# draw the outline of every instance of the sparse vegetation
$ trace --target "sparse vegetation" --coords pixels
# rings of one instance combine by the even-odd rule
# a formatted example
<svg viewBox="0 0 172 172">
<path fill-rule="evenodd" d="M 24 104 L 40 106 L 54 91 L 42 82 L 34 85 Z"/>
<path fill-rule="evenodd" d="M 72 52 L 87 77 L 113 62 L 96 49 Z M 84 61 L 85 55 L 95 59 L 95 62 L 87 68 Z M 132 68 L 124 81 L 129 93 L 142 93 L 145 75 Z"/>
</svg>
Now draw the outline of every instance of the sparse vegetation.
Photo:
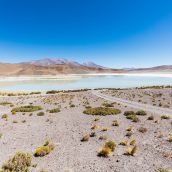
<svg viewBox="0 0 172 172">
<path fill-rule="evenodd" d="M 86 109 L 83 113 L 90 115 L 100 115 L 104 116 L 108 115 L 112 115 L 121 113 L 122 112 L 118 109 L 113 108 L 101 107 L 98 107 L 94 108 L 90 108 Z"/>
<path fill-rule="evenodd" d="M 141 127 L 137 130 L 142 133 L 143 133 L 147 132 L 147 128 Z"/>
<path fill-rule="evenodd" d="M 124 140 L 120 142 L 120 145 L 127 146 L 128 144 L 128 140 Z"/>
<path fill-rule="evenodd" d="M 119 126 L 119 122 L 116 120 L 115 120 L 112 122 L 112 126 Z"/>
<path fill-rule="evenodd" d="M 36 149 L 34 154 L 36 157 L 39 156 L 41 157 L 46 155 L 50 153 L 50 152 L 54 150 L 55 147 L 53 143 L 46 142 L 43 146 L 39 147 Z"/>
<path fill-rule="evenodd" d="M 172 142 L 172 135 L 169 135 L 167 139 L 169 142 Z"/>
<path fill-rule="evenodd" d="M 41 94 L 41 92 L 31 92 L 30 95 L 39 94 Z"/>
<path fill-rule="evenodd" d="M 59 108 L 56 108 L 52 109 L 48 112 L 51 113 L 56 113 L 60 112 L 60 109 Z"/>
<path fill-rule="evenodd" d="M 116 143 L 114 141 L 110 140 L 105 143 L 105 147 L 106 147 L 110 148 L 113 152 L 114 151 L 116 147 Z"/>
<path fill-rule="evenodd" d="M 136 139 L 134 139 L 130 141 L 130 145 L 134 145 L 132 146 L 136 145 L 137 142 Z"/>
<path fill-rule="evenodd" d="M 113 103 L 103 103 L 102 106 L 107 107 L 113 107 Z"/>
<path fill-rule="evenodd" d="M 94 124 L 91 128 L 92 130 L 100 128 L 100 126 L 96 124 Z"/>
<path fill-rule="evenodd" d="M 134 148 L 130 147 L 129 146 L 124 154 L 127 155 L 134 156 L 137 152 L 138 149 L 137 146 L 132 147 Z"/>
<path fill-rule="evenodd" d="M 89 133 L 88 135 L 87 133 L 86 136 L 85 134 L 81 140 L 83 142 L 88 141 L 90 137 Z"/>
<path fill-rule="evenodd" d="M 148 120 L 154 120 L 154 116 L 152 115 L 148 117 Z"/>
<path fill-rule="evenodd" d="M 140 116 L 144 116 L 148 114 L 144 111 L 142 110 L 139 111 L 138 112 L 137 110 L 136 115 Z"/>
<path fill-rule="evenodd" d="M 39 112 L 38 111 L 37 116 L 44 116 L 46 114 L 43 112 Z"/>
<path fill-rule="evenodd" d="M 70 107 L 71 108 L 75 107 L 75 105 L 73 104 L 71 104 Z"/>
<path fill-rule="evenodd" d="M 100 150 L 98 152 L 98 156 L 107 157 L 111 155 L 112 154 L 112 150 L 108 147 L 104 147 L 100 148 Z"/>
<path fill-rule="evenodd" d="M 133 111 L 125 111 L 124 114 L 124 116 L 131 116 L 135 115 L 135 112 Z"/>
<path fill-rule="evenodd" d="M 107 156 L 111 155 L 114 150 L 115 150 L 116 146 L 115 142 L 111 140 L 110 140 L 106 142 L 105 145 L 101 148 L 100 149 L 98 152 L 98 156 L 109 157 Z"/>
<path fill-rule="evenodd" d="M 8 114 L 3 114 L 1 118 L 4 119 L 8 119 Z"/>
<path fill-rule="evenodd" d="M 163 115 L 162 114 L 161 119 L 170 119 L 170 116 L 166 115 Z"/>
<path fill-rule="evenodd" d="M 126 118 L 132 120 L 134 122 L 138 122 L 139 120 L 139 118 L 137 117 L 135 112 L 133 111 L 125 111 L 124 114 L 125 117 L 126 115 Z"/>
<path fill-rule="evenodd" d="M 17 107 L 12 109 L 11 112 L 32 112 L 42 110 L 42 107 L 40 106 L 35 106 L 29 105 L 31 106 L 25 106 Z"/>
<path fill-rule="evenodd" d="M 10 102 L 0 102 L 0 105 L 4 106 L 9 105 L 14 105 Z"/>
<path fill-rule="evenodd" d="M 31 154 L 27 153 L 19 152 L 15 154 L 13 158 L 10 159 L 2 165 L 2 169 L 1 172 L 27 172 L 29 171 L 29 167 L 31 166 L 32 157 Z"/>
</svg>

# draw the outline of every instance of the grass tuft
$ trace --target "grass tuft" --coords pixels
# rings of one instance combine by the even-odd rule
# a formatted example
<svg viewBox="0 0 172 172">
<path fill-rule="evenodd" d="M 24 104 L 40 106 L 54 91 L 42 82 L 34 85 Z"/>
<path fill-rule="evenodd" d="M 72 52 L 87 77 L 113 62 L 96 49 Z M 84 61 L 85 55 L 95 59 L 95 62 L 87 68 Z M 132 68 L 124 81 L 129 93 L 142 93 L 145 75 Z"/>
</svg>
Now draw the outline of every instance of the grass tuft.
<svg viewBox="0 0 172 172">
<path fill-rule="evenodd" d="M 29 171 L 29 167 L 31 166 L 32 157 L 31 154 L 27 153 L 19 152 L 17 152 L 12 159 L 9 160 L 2 165 L 2 169 L 1 172 L 27 172 Z"/>
<path fill-rule="evenodd" d="M 44 146 L 38 147 L 35 151 L 34 156 L 38 157 L 39 155 L 41 157 L 47 155 L 52 151 L 53 151 L 55 147 L 54 144 L 47 142 L 43 145 Z"/>
</svg>

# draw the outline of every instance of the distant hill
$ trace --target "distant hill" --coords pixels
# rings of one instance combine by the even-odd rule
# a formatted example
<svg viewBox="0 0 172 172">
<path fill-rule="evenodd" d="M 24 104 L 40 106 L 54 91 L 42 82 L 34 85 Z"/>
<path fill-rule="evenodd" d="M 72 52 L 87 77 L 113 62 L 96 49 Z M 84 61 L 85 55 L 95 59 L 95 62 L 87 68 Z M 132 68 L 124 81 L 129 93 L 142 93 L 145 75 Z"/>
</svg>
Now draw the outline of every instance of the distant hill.
<svg viewBox="0 0 172 172">
<path fill-rule="evenodd" d="M 163 66 L 158 66 L 147 68 L 134 68 L 128 69 L 125 71 L 132 73 L 172 73 L 172 65 L 161 65 Z"/>
<path fill-rule="evenodd" d="M 96 63 L 89 63 L 81 64 L 77 62 L 64 59 L 53 59 L 47 58 L 45 59 L 37 60 L 15 64 L 5 63 L 0 63 L 0 75 L 6 76 L 10 76 L 29 75 L 49 75 L 68 74 L 81 74 L 100 73 L 119 73 L 123 71 L 124 70 L 106 68 L 95 64 Z"/>
</svg>

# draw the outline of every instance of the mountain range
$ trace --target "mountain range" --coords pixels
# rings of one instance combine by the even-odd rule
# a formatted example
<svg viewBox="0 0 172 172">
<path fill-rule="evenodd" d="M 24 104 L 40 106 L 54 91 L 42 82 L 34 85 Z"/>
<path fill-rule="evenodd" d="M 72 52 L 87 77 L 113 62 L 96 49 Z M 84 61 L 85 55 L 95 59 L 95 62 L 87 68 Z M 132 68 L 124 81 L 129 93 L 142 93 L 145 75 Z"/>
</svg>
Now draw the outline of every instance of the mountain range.
<svg viewBox="0 0 172 172">
<path fill-rule="evenodd" d="M 93 62 L 86 62 L 81 64 L 81 63 L 75 61 L 71 61 L 66 59 L 60 58 L 44 58 L 46 59 L 34 60 L 26 62 L 16 63 L 0 63 L 0 75 L 3 76 L 10 76 L 31 75 L 49 75 L 70 74 L 82 74 L 103 73 L 171 73 L 172 75 L 172 65 L 167 65 L 159 66 L 148 68 L 132 68 L 114 69 L 105 67 L 97 64 Z"/>
</svg>

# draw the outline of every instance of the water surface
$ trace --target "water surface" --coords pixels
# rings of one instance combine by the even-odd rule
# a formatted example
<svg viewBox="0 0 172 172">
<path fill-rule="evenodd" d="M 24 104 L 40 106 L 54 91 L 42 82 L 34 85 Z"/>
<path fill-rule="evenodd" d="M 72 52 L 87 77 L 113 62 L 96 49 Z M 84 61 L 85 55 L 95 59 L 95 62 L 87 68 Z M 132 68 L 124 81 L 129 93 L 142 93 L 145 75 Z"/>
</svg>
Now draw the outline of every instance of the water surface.
<svg viewBox="0 0 172 172">
<path fill-rule="evenodd" d="M 115 76 L 107 75 L 105 76 L 86 76 L 63 78 L 46 78 L 42 79 L 38 77 L 34 79 L 35 78 L 24 80 L 17 80 L 19 79 L 13 80 L 0 80 L 0 91 L 37 91 L 58 90 L 78 89 L 85 88 L 119 88 L 138 87 L 142 86 L 161 85 L 172 85 L 172 77 L 167 77 L 147 76 Z"/>
</svg>

